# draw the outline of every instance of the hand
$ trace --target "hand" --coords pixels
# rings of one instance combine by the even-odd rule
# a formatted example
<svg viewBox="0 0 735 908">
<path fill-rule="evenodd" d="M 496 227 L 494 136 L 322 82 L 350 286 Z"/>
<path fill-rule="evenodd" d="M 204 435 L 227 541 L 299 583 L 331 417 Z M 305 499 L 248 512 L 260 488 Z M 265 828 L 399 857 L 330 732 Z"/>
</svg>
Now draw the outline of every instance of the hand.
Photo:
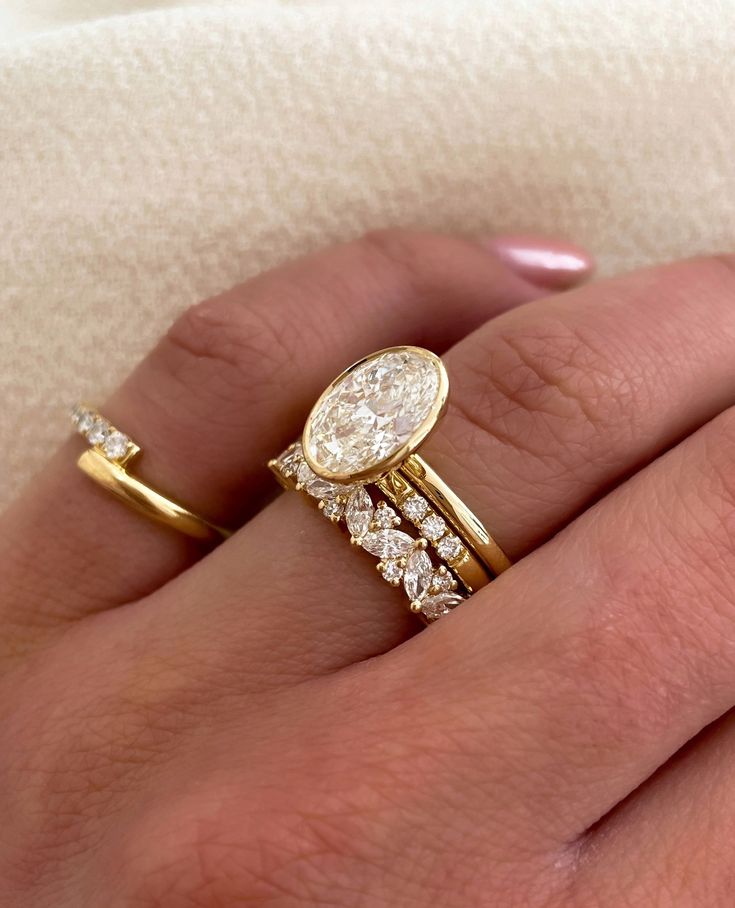
<svg viewBox="0 0 735 908">
<path fill-rule="evenodd" d="M 0 523 L 0 741 L 0 905 L 26 908 L 320 906 L 326 908 L 722 906 L 732 903 L 730 844 L 735 823 L 735 724 L 726 714 L 735 701 L 735 414 L 735 271 L 732 258 L 712 258 L 653 269 L 549 297 L 475 242 L 388 232 L 269 273 L 186 313 L 102 410 L 146 447 L 137 474 L 216 522 L 242 528 L 209 554 L 122 506 L 74 468 L 82 443 L 72 438 Z M 295 437 L 317 393 L 350 361 L 391 343 L 417 343 L 443 352 L 452 383 L 450 411 L 425 448 L 426 457 L 487 524 L 516 564 L 496 581 L 420 634 L 402 599 L 300 494 L 277 495 L 264 463 Z"/>
</svg>

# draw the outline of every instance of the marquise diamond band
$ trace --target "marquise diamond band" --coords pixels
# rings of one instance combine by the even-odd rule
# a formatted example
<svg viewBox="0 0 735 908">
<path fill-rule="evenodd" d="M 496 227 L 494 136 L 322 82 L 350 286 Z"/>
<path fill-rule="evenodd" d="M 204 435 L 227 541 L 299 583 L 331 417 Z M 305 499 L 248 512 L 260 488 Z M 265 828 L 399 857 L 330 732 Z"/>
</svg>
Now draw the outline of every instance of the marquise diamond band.
<svg viewBox="0 0 735 908">
<path fill-rule="evenodd" d="M 412 610 L 422 615 L 427 621 L 432 621 L 451 610 L 467 596 L 465 591 L 457 592 L 459 585 L 455 574 L 445 563 L 435 564 L 428 550 L 430 536 L 452 540 L 452 555 L 461 558 L 465 549 L 454 534 L 445 533 L 445 523 L 422 497 L 411 492 L 397 505 L 403 517 L 383 498 L 377 500 L 376 489 L 363 483 L 341 484 L 317 476 L 305 461 L 301 443 L 297 442 L 268 464 L 284 487 L 302 491 L 316 500 L 322 513 L 334 523 L 344 522 L 352 542 L 379 559 L 377 567 L 384 580 L 394 586 L 403 586 Z M 408 533 L 404 523 L 417 523 L 423 535 L 414 537 Z"/>
<path fill-rule="evenodd" d="M 141 449 L 129 436 L 117 429 L 94 408 L 85 404 L 79 404 L 72 410 L 71 419 L 76 429 L 88 442 L 90 446 L 77 460 L 78 467 L 96 483 L 141 513 L 190 537 L 207 542 L 219 542 L 231 535 L 228 531 L 210 523 L 178 502 L 162 494 L 130 473 L 128 468 L 131 461 L 141 453 Z"/>
<path fill-rule="evenodd" d="M 378 351 L 352 365 L 333 381 L 316 402 L 306 422 L 302 438 L 268 464 L 285 488 L 301 490 L 318 502 L 323 514 L 335 523 L 344 522 L 354 543 L 379 558 L 378 569 L 387 582 L 404 588 L 412 610 L 430 622 L 446 614 L 474 592 L 510 566 L 509 560 L 477 517 L 416 452 L 436 426 L 445 410 L 449 390 L 448 376 L 440 358 L 423 348 L 404 346 Z"/>
</svg>

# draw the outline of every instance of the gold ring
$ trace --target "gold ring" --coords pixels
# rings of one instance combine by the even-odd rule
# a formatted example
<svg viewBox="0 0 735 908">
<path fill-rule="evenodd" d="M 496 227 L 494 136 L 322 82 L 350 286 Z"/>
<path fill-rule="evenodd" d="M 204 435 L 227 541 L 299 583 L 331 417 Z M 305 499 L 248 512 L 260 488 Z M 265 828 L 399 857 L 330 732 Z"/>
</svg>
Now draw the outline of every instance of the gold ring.
<svg viewBox="0 0 735 908">
<path fill-rule="evenodd" d="M 192 538 L 209 542 L 219 542 L 231 535 L 228 531 L 214 525 L 189 510 L 185 506 L 155 490 L 128 472 L 128 464 L 141 453 L 140 447 L 127 436 L 113 426 L 92 407 L 81 404 L 72 409 L 72 420 L 78 432 L 85 437 L 91 446 L 77 460 L 78 467 L 98 484 L 141 513 Z"/>
<path fill-rule="evenodd" d="M 436 427 L 446 409 L 450 384 L 442 359 L 424 348 L 401 346 L 378 351 L 350 366 L 325 389 L 308 416 L 301 439 L 268 464 L 284 487 L 302 490 L 317 500 L 324 514 L 337 523 L 344 519 L 353 542 L 380 558 L 378 567 L 384 578 L 395 585 L 403 584 L 413 610 L 430 622 L 446 613 L 510 566 L 510 561 L 479 519 L 417 452 Z M 400 528 L 404 521 L 418 530 L 419 539 Z M 440 564 L 438 568 L 429 555 L 430 546 Z"/>
</svg>

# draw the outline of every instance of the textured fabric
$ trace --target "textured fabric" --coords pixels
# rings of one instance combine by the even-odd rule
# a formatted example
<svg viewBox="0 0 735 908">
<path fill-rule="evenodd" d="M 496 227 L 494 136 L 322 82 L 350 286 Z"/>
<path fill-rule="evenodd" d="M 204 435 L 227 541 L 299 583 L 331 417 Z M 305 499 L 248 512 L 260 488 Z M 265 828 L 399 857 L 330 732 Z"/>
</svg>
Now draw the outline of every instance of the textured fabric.
<svg viewBox="0 0 735 908">
<path fill-rule="evenodd" d="M 4 453 L 0 500 L 7 499 L 66 429 L 64 410 L 78 395 L 100 400 L 183 307 L 298 252 L 383 225 L 418 225 L 456 231 L 535 230 L 558 232 L 592 247 L 605 273 L 699 251 L 720 251 L 734 244 L 735 176 L 730 138 L 735 65 L 732 3 L 680 0 L 591 3 L 587 0 L 544 0 L 520 2 L 260 3 L 173 8 L 101 19 L 28 37 L 28 27 L 48 28 L 93 14 L 124 11 L 126 3 L 69 3 L 68 15 L 44 16 L 25 0 L 14 6 L 31 12 L 11 22 L 14 4 L 3 4 L 9 39 L 0 49 L 0 445 Z"/>
</svg>

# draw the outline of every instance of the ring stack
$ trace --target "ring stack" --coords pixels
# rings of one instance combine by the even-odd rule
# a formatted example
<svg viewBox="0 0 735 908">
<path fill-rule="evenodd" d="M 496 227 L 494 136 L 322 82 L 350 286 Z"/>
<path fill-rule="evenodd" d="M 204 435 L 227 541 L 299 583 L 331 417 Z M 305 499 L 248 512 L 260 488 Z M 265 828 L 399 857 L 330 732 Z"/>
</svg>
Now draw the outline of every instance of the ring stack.
<svg viewBox="0 0 735 908">
<path fill-rule="evenodd" d="M 345 523 L 352 542 L 379 559 L 377 567 L 384 580 L 405 590 L 411 610 L 430 623 L 449 612 L 511 564 L 476 516 L 467 507 L 416 452 L 436 426 L 446 407 L 449 386 L 447 373 L 440 358 L 423 348 L 404 346 L 379 351 L 355 363 L 330 384 L 313 407 L 300 439 L 268 464 L 284 488 L 301 491 L 316 501 L 323 514 L 335 523 Z"/>
</svg>

